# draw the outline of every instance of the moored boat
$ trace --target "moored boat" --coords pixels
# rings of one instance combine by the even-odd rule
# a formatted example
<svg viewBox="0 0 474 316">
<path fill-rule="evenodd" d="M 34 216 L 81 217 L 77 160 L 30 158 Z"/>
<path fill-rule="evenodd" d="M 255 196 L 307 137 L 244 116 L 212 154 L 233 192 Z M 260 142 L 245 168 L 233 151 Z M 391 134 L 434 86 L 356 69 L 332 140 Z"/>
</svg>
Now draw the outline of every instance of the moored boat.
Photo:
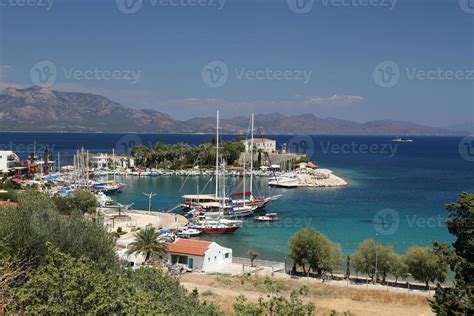
<svg viewBox="0 0 474 316">
<path fill-rule="evenodd" d="M 276 213 L 268 213 L 262 216 L 257 216 L 255 217 L 255 221 L 260 222 L 271 222 L 278 221 L 279 219 Z"/>
</svg>

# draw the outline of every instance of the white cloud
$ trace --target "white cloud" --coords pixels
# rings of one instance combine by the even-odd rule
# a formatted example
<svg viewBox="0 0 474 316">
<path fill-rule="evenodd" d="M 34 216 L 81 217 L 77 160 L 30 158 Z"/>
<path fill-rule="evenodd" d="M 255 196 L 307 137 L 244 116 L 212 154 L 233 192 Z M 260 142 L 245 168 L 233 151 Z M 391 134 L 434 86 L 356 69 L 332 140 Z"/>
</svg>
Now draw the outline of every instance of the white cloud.
<svg viewBox="0 0 474 316">
<path fill-rule="evenodd" d="M 0 80 L 3 80 L 7 78 L 9 73 L 11 69 L 11 66 L 9 65 L 4 64 L 0 64 Z"/>
<path fill-rule="evenodd" d="M 350 95 L 344 95 L 340 96 L 336 95 L 332 95 L 334 96 L 326 97 L 316 96 L 312 97 L 304 102 L 306 106 L 307 105 L 313 105 L 311 104 L 320 105 L 349 105 L 359 103 L 363 101 L 364 101 L 364 97 L 360 96 Z"/>
</svg>

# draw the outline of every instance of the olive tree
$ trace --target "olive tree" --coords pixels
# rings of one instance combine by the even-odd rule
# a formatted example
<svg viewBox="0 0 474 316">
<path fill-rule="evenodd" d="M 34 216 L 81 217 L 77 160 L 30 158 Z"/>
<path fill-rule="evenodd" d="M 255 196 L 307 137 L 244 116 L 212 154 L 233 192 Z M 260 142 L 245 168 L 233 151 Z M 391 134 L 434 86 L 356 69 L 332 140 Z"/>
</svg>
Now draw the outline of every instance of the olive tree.
<svg viewBox="0 0 474 316">
<path fill-rule="evenodd" d="M 407 251 L 406 258 L 406 263 L 408 267 L 408 270 L 415 280 L 424 282 L 428 290 L 429 288 L 429 283 L 437 281 L 444 282 L 448 274 L 449 268 L 448 264 L 439 256 L 428 247 L 414 246 Z"/>
</svg>

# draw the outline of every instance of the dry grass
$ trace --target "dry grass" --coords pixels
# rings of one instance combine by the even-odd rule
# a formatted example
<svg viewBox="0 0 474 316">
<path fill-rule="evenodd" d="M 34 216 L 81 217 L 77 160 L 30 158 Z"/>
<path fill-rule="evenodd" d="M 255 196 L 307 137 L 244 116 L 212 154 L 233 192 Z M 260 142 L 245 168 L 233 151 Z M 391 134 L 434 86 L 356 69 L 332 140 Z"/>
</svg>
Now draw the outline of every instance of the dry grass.
<svg viewBox="0 0 474 316">
<path fill-rule="evenodd" d="M 426 297 L 410 294 L 397 293 L 378 290 L 370 290 L 362 288 L 346 288 L 299 280 L 293 280 L 273 279 L 273 284 L 281 288 L 281 294 L 289 296 L 292 290 L 306 286 L 309 290 L 308 295 L 304 297 L 304 301 L 316 303 L 318 316 L 329 314 L 332 309 L 341 312 L 349 310 L 358 315 L 432 315 Z M 182 284 L 189 289 L 197 288 L 203 300 L 218 304 L 226 314 L 231 314 L 233 305 L 237 296 L 243 294 L 251 301 L 256 302 L 259 297 L 266 297 L 268 293 L 264 277 L 234 277 L 218 275 L 198 275 L 188 274 L 181 277 Z M 213 295 L 202 295 L 206 291 L 212 291 Z"/>
</svg>

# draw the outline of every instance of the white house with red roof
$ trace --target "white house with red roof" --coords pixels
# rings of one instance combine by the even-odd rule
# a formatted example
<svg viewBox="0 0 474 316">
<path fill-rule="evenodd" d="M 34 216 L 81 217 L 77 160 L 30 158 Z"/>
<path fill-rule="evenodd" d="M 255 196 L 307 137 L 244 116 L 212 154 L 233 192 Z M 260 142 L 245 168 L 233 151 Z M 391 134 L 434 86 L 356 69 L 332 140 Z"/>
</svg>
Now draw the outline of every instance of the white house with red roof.
<svg viewBox="0 0 474 316">
<path fill-rule="evenodd" d="M 184 239 L 178 238 L 175 242 L 167 244 L 168 252 L 168 261 L 172 264 L 182 264 L 187 265 L 190 269 L 194 269 L 206 272 L 213 272 L 221 270 L 224 265 L 232 263 L 232 249 L 220 246 L 220 245 L 214 242 L 200 240 Z"/>
</svg>

